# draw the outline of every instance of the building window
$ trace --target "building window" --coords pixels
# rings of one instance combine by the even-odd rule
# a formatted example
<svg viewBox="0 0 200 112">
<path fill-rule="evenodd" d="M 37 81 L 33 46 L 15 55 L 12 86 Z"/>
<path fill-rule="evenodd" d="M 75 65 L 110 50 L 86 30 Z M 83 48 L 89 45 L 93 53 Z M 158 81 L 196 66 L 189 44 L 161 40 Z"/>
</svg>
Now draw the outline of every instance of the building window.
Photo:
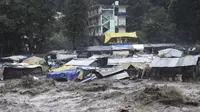
<svg viewBox="0 0 200 112">
<path fill-rule="evenodd" d="M 119 29 L 117 28 L 115 28 L 115 33 L 118 33 L 119 31 Z"/>
</svg>

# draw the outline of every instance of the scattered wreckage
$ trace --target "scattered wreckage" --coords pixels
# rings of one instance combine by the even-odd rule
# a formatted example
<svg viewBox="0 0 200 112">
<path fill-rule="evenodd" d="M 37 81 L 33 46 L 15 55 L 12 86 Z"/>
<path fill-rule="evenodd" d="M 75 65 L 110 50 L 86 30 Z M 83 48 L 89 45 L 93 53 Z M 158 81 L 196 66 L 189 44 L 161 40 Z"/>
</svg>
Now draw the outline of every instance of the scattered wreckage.
<svg viewBox="0 0 200 112">
<path fill-rule="evenodd" d="M 43 71 L 46 71 L 48 67 L 44 64 L 46 64 L 46 61 L 42 58 L 37 57 L 33 56 L 22 56 L 18 55 L 20 56 L 14 56 L 6 57 L 1 58 L 1 70 L 0 68 L 1 74 L 1 79 L 4 80 L 11 79 L 20 78 L 24 76 L 29 76 L 29 75 L 33 76 L 37 76 L 41 77 L 41 76 L 46 73 Z"/>
<path fill-rule="evenodd" d="M 50 52 L 43 58 L 36 57 L 34 56 L 17 59 L 18 63 L 16 65 L 16 61 L 12 61 L 11 64 L 4 65 L 3 75 L 4 79 L 19 78 L 26 75 L 41 76 L 45 74 L 48 79 L 61 80 L 73 81 L 88 82 L 97 79 L 106 78 L 110 80 L 119 80 L 128 78 L 133 80 L 138 79 L 148 78 L 157 79 L 171 78 L 174 80 L 181 75 L 182 77 L 182 81 L 186 81 L 187 79 L 199 77 L 200 69 L 199 59 L 200 55 L 191 56 L 184 56 L 184 52 L 180 50 L 175 49 L 175 44 L 136 44 L 134 45 L 121 45 L 99 46 L 95 46 L 89 47 L 85 50 L 81 52 L 77 51 L 77 53 L 73 52 L 69 52 L 64 50 L 58 51 L 54 51 Z"/>
<path fill-rule="evenodd" d="M 88 52 L 93 55 L 92 56 L 85 58 L 81 59 L 74 59 L 66 64 L 68 66 L 78 66 L 78 67 L 82 66 L 99 67 L 95 69 L 94 69 L 92 73 L 99 79 L 101 78 L 114 79 L 121 80 L 119 79 L 129 78 L 133 79 L 152 78 L 160 79 L 165 78 L 169 78 L 169 77 L 173 79 L 177 78 L 178 75 L 182 75 L 182 80 L 184 81 L 189 78 L 194 78 L 198 77 L 199 71 L 199 57 L 198 55 L 194 56 L 184 56 L 184 52 L 183 52 L 179 50 L 175 49 L 175 44 L 139 44 L 137 45 L 123 45 L 101 46 L 97 46 L 89 47 Z M 103 60 L 105 64 L 101 67 L 96 57 L 101 57 L 106 55 L 109 55 L 107 60 Z M 141 54 L 136 53 L 139 51 L 141 51 L 145 52 L 145 53 Z M 132 52 L 125 53 L 124 51 L 133 51 L 133 55 Z M 120 52 L 122 52 L 121 55 L 124 55 L 119 57 Z M 116 51 L 119 53 L 117 57 L 116 52 Z M 150 53 L 151 52 L 146 52 L 144 51 L 153 51 Z M 152 53 L 157 53 L 157 55 L 153 54 Z M 167 49 L 162 49 L 165 48 Z M 98 55 L 101 54 L 100 56 Z"/>
</svg>

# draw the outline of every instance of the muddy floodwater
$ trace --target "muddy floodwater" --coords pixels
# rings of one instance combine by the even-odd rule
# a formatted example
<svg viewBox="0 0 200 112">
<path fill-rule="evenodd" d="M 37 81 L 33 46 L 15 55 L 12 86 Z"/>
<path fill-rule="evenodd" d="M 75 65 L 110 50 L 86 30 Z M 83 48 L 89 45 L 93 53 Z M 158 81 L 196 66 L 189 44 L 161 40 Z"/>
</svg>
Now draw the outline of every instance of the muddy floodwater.
<svg viewBox="0 0 200 112">
<path fill-rule="evenodd" d="M 43 78 L 39 80 L 34 80 L 30 78 L 22 78 L 24 79 L 19 79 L 4 81 L 0 82 L 0 111 L 3 112 L 200 112 L 200 83 L 192 83 L 170 82 L 161 82 L 147 80 L 139 81 L 126 80 L 120 81 L 112 80 L 97 80 L 89 83 L 65 82 L 56 82 L 51 80 L 47 80 Z"/>
</svg>

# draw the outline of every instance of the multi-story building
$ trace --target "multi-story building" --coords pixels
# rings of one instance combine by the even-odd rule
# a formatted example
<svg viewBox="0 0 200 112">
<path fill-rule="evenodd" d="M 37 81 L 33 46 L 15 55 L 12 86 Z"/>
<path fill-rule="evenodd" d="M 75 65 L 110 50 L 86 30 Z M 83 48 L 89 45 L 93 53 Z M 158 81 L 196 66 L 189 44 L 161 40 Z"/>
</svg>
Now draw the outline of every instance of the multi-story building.
<svg viewBox="0 0 200 112">
<path fill-rule="evenodd" d="M 126 17 L 127 15 L 126 10 L 126 6 L 118 5 L 117 4 L 115 9 L 117 10 L 115 14 L 117 18 L 116 24 L 117 22 L 116 27 L 117 31 L 118 30 L 117 32 L 124 33 L 126 32 Z"/>
<path fill-rule="evenodd" d="M 119 5 L 118 1 L 117 3 L 116 1 L 115 4 L 111 5 L 104 5 L 100 4 L 98 5 L 92 6 L 88 12 L 88 21 L 89 29 L 88 27 L 89 35 L 92 36 L 102 36 L 106 33 L 110 33 L 110 32 L 114 33 L 121 32 L 126 32 L 126 6 Z"/>
</svg>

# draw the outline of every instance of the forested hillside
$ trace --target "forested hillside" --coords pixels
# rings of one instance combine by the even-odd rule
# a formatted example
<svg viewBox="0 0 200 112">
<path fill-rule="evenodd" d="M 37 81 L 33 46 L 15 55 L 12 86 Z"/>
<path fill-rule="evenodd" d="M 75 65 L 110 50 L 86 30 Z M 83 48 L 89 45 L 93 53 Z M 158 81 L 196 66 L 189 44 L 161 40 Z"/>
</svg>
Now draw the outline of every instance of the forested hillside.
<svg viewBox="0 0 200 112">
<path fill-rule="evenodd" d="M 194 43 L 199 41 L 200 31 L 199 33 L 200 27 L 200 0 L 128 0 L 124 3 L 129 5 L 129 15 L 130 15 L 128 19 L 129 29 L 131 31 L 135 30 L 139 31 L 140 37 L 144 38 L 145 41 L 152 42 L 166 42 L 187 43 Z"/>
<path fill-rule="evenodd" d="M 26 51 L 27 47 L 31 53 L 43 52 L 45 48 L 54 49 L 59 49 L 63 48 L 70 49 L 79 49 L 79 47 L 84 46 L 90 45 L 91 41 L 86 32 L 87 28 L 87 11 L 89 7 L 93 4 L 97 3 L 106 4 L 111 4 L 116 0 L 0 0 L 0 48 L 1 54 L 8 53 L 21 53 Z M 198 43 L 200 39 L 200 0 L 121 0 L 119 4 L 128 5 L 127 30 L 130 31 L 137 31 L 137 33 L 142 42 L 147 43 L 151 43 L 170 42 L 182 44 L 191 44 Z M 59 13 L 56 12 L 61 12 L 58 14 L 65 15 L 60 18 L 56 20 L 55 16 Z"/>
</svg>

